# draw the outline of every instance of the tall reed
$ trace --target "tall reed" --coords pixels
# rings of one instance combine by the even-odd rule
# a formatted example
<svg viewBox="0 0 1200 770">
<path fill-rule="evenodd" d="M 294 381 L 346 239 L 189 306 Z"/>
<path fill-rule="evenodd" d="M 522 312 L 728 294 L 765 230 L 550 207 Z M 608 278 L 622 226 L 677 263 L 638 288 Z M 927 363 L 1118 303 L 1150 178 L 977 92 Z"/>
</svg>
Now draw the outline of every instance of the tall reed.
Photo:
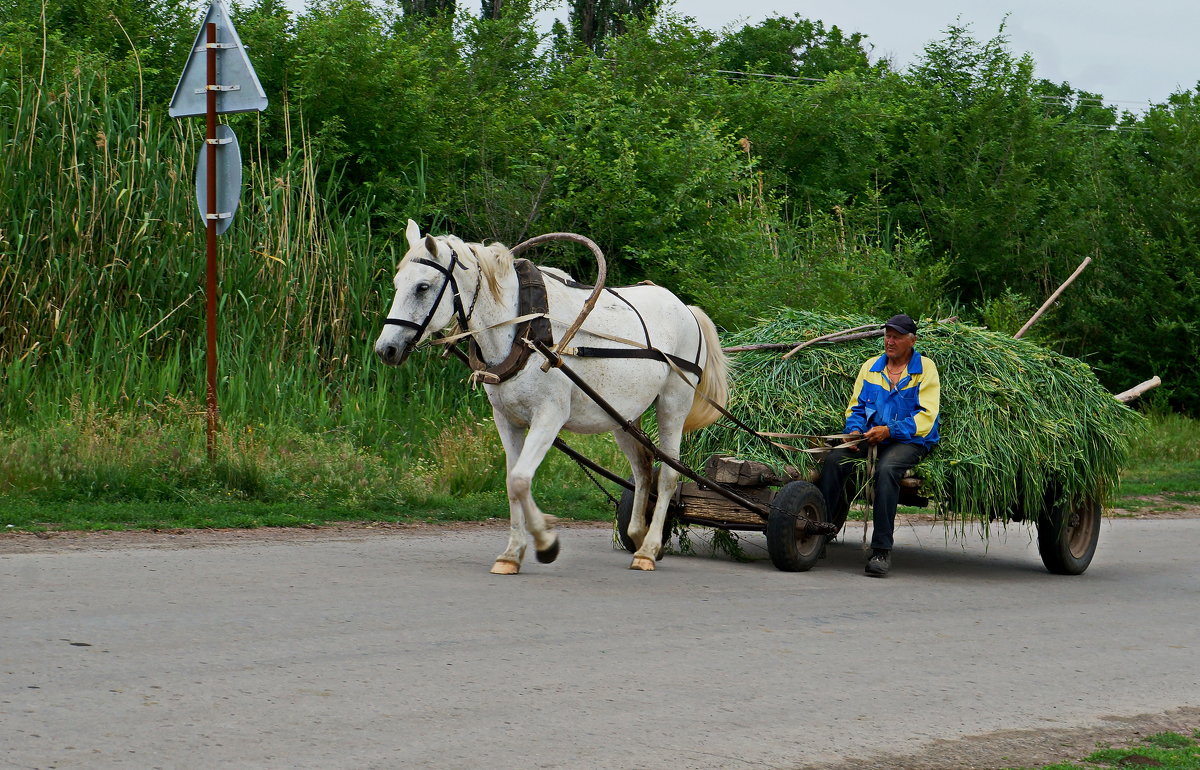
<svg viewBox="0 0 1200 770">
<path fill-rule="evenodd" d="M 137 96 L 109 94 L 103 74 L 78 70 L 62 82 L 38 84 L 0 66 L 0 250 L 0 421 L 9 426 L 72 419 L 74 405 L 101 412 L 176 404 L 195 412 L 204 399 L 204 233 L 195 200 L 194 161 L 203 142 L 199 120 L 170 121 L 160 111 L 138 111 Z M 393 456 L 403 456 L 435 431 L 430 418 L 477 404 L 483 396 L 467 391 L 456 368 L 418 355 L 405 369 L 382 372 L 371 352 L 399 254 L 391 243 L 371 237 L 371 199 L 343 202 L 337 215 L 318 169 L 320 159 L 302 133 L 283 161 L 272 165 L 257 144 L 256 116 L 230 116 L 242 146 L 245 183 L 235 223 L 220 240 L 219 399 L 224 420 L 232 425 L 288 423 L 308 432 L 335 431 Z"/>
</svg>

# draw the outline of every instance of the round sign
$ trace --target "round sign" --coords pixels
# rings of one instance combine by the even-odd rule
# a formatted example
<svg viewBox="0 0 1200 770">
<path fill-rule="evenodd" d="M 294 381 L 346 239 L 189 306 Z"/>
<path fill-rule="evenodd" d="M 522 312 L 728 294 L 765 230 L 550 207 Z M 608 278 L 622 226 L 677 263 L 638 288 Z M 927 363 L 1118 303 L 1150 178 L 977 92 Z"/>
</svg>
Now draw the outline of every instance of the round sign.
<svg viewBox="0 0 1200 770">
<path fill-rule="evenodd" d="M 230 226 L 239 201 L 242 183 L 242 164 L 239 147 L 235 134 L 229 126 L 220 123 L 216 128 L 217 140 L 216 148 L 217 156 L 216 188 L 217 194 L 217 211 L 213 212 L 216 216 L 217 225 L 216 230 L 218 235 L 223 234 Z M 199 153 L 196 166 L 196 189 L 197 201 L 202 220 L 207 223 L 210 213 L 207 209 L 208 176 L 207 163 L 208 142 L 206 141 Z"/>
</svg>

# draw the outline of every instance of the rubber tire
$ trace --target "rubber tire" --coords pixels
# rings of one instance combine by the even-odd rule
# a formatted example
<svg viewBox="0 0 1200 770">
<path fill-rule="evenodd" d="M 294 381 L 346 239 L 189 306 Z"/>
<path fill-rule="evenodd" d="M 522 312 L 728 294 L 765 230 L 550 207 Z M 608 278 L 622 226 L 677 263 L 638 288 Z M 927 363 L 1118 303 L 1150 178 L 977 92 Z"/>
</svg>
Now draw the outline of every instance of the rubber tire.
<svg viewBox="0 0 1200 770">
<path fill-rule="evenodd" d="M 1058 499 L 1048 500 L 1038 520 L 1038 550 L 1044 564 L 1049 573 L 1063 575 L 1079 575 L 1084 573 L 1090 564 L 1096 551 L 1102 520 L 1102 510 L 1099 503 L 1089 500 L 1070 512 Z"/>
<path fill-rule="evenodd" d="M 634 492 L 628 489 L 624 489 L 616 510 L 616 517 L 617 535 L 621 544 L 628 552 L 633 553 L 637 550 L 633 542 L 627 534 L 628 528 L 632 518 Z"/>
<path fill-rule="evenodd" d="M 822 555 L 827 539 L 825 535 L 804 535 L 798 531 L 797 522 L 805 519 L 821 522 L 828 522 L 823 496 L 816 486 L 806 481 L 792 481 L 782 487 L 773 500 L 766 530 L 768 552 L 774 566 L 781 571 L 794 572 L 808 571 L 815 565 Z"/>
</svg>

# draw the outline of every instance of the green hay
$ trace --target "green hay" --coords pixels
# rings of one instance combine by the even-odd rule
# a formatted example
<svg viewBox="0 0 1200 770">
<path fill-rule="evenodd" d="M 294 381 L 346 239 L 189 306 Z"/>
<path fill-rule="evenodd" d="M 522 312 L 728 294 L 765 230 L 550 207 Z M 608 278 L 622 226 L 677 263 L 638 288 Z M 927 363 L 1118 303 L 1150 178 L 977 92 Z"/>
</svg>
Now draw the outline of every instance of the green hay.
<svg viewBox="0 0 1200 770">
<path fill-rule="evenodd" d="M 1021 512 L 1034 519 L 1044 505 L 1045 491 L 1062 486 L 1061 498 L 1075 505 L 1090 500 L 1108 501 L 1133 439 L 1143 427 L 1143 419 L 1105 391 L 1086 364 L 1030 343 L 967 324 L 923 322 L 916 349 L 936 362 L 942 382 L 940 445 L 917 468 L 924 481 L 923 493 L 933 499 L 940 513 L 965 521 L 1019 518 Z M 845 411 L 859 367 L 867 358 L 882 354 L 881 337 L 838 343 L 816 343 L 783 361 L 784 350 L 731 353 L 730 412 L 759 431 L 826 435 L 842 431 Z M 808 453 L 773 451 L 768 445 L 724 420 L 685 439 L 684 461 L 697 468 L 714 453 L 767 463 L 779 470 L 791 464 L 807 472 L 815 462 Z M 767 343 L 796 343 L 845 329 L 881 321 L 861 316 L 834 316 L 788 310 L 723 340 L 726 347 Z M 799 438 L 781 442 L 805 447 Z"/>
</svg>

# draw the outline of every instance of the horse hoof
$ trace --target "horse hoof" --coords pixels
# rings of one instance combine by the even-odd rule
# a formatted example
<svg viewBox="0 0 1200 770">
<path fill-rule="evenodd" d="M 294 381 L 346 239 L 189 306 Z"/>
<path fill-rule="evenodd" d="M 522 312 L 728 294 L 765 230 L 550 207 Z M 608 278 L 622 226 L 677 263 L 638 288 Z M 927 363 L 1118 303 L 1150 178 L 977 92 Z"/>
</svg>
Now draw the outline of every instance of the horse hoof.
<svg viewBox="0 0 1200 770">
<path fill-rule="evenodd" d="M 657 568 L 654 560 L 646 557 L 639 556 L 635 556 L 631 562 L 630 569 L 634 570 L 649 571 L 653 571 Z"/>
<path fill-rule="evenodd" d="M 519 573 L 520 565 L 515 562 L 503 559 L 497 559 L 490 571 L 492 574 L 505 575 L 514 575 Z"/>
<path fill-rule="evenodd" d="M 547 564 L 555 561 L 559 554 L 559 540 L 556 535 L 552 544 L 544 550 L 535 551 L 538 562 Z"/>
</svg>

